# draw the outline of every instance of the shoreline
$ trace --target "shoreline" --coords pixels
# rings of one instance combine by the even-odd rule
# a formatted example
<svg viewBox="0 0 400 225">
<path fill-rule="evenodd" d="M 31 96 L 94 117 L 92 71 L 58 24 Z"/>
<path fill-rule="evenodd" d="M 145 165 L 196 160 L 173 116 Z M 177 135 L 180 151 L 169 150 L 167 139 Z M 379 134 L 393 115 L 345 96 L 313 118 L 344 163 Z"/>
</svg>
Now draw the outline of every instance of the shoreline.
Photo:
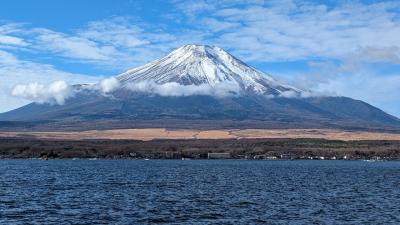
<svg viewBox="0 0 400 225">
<path fill-rule="evenodd" d="M 259 160 L 400 160 L 400 141 L 374 140 L 367 140 L 349 141 L 318 139 L 224 139 L 169 139 L 145 141 L 137 140 L 50 140 L 26 138 L 0 138 L 0 159 L 27 159 L 31 158 L 50 159 L 126 159 L 130 160 L 151 159 L 173 159 L 177 160 L 186 159 L 236 159 Z"/>
<path fill-rule="evenodd" d="M 325 161 L 329 162 L 333 161 L 354 162 L 400 162 L 400 159 L 342 159 L 287 159 L 242 159 L 238 158 L 218 159 L 160 159 L 154 159 L 132 158 L 133 159 L 127 158 L 120 158 L 116 159 L 110 158 L 52 158 L 48 159 L 40 158 L 0 158 L 0 161 L 20 161 L 18 160 L 25 161 L 266 161 L 270 162 L 289 161 Z"/>
</svg>

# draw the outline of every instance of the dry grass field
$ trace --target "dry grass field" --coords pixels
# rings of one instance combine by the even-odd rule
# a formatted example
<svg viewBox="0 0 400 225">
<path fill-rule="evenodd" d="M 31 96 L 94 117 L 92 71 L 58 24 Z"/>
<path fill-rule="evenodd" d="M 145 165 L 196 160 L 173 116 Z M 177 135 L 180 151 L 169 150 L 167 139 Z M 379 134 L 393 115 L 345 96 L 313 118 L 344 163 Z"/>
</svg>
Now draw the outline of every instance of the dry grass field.
<svg viewBox="0 0 400 225">
<path fill-rule="evenodd" d="M 150 128 L 146 129 L 125 129 L 103 130 L 76 131 L 66 132 L 0 132 L 0 137 L 20 137 L 50 140 L 85 140 L 96 139 L 119 140 L 141 140 L 146 141 L 158 139 L 208 139 L 262 139 L 287 138 L 291 139 L 306 138 L 311 138 L 348 141 L 355 140 L 400 140 L 400 134 L 392 133 L 384 133 L 360 131 L 345 131 L 329 129 L 243 129 L 221 130 L 172 130 L 161 128 Z"/>
</svg>

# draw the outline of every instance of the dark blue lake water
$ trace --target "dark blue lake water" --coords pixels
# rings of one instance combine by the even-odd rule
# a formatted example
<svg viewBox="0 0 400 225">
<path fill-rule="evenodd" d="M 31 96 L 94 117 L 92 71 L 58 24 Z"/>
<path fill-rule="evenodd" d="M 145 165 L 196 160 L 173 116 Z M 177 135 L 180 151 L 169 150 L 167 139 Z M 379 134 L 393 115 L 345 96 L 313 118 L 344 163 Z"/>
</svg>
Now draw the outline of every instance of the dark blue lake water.
<svg viewBox="0 0 400 225">
<path fill-rule="evenodd" d="M 0 224 L 164 224 L 336 224 L 400 224 L 400 162 L 324 161 L 238 161 L 234 160 L 216 161 L 77 161 L 67 160 L 47 161 L 25 160 L 0 160 Z"/>
</svg>

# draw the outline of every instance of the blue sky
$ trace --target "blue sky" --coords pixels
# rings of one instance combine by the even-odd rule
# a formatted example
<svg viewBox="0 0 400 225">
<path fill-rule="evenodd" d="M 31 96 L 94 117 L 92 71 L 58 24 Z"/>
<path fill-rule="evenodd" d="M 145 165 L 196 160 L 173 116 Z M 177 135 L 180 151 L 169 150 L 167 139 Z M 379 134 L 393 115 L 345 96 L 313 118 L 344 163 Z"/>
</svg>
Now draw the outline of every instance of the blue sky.
<svg viewBox="0 0 400 225">
<path fill-rule="evenodd" d="M 283 81 L 318 92 L 333 95 L 343 95 L 363 100 L 400 117 L 400 1 L 299 1 L 295 0 L 183 1 L 179 0 L 163 1 L 122 1 L 100 0 L 94 1 L 60 0 L 56 1 L 46 0 L 25 1 L 21 0 L 3 0 L 0 9 L 0 112 L 9 110 L 28 102 L 11 95 L 11 91 L 15 85 L 36 82 L 45 84 L 57 80 L 64 80 L 70 83 L 93 82 L 119 73 L 157 58 L 182 45 L 191 43 L 215 45 L 221 47 L 247 63 Z"/>
</svg>

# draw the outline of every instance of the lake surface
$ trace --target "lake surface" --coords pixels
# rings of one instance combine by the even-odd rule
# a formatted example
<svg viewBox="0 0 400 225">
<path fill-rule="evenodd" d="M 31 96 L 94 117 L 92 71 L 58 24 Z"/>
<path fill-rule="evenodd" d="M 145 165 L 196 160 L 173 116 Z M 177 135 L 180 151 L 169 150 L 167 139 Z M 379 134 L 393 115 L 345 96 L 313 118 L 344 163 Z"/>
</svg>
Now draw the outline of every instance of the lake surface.
<svg viewBox="0 0 400 225">
<path fill-rule="evenodd" d="M 400 162 L 327 161 L 241 161 L 237 160 L 213 161 L 161 161 L 154 160 L 144 161 L 116 161 L 58 160 L 50 161 L 28 160 L 0 160 L 0 224 L 192 224 L 386 224 L 400 224 Z"/>
</svg>

